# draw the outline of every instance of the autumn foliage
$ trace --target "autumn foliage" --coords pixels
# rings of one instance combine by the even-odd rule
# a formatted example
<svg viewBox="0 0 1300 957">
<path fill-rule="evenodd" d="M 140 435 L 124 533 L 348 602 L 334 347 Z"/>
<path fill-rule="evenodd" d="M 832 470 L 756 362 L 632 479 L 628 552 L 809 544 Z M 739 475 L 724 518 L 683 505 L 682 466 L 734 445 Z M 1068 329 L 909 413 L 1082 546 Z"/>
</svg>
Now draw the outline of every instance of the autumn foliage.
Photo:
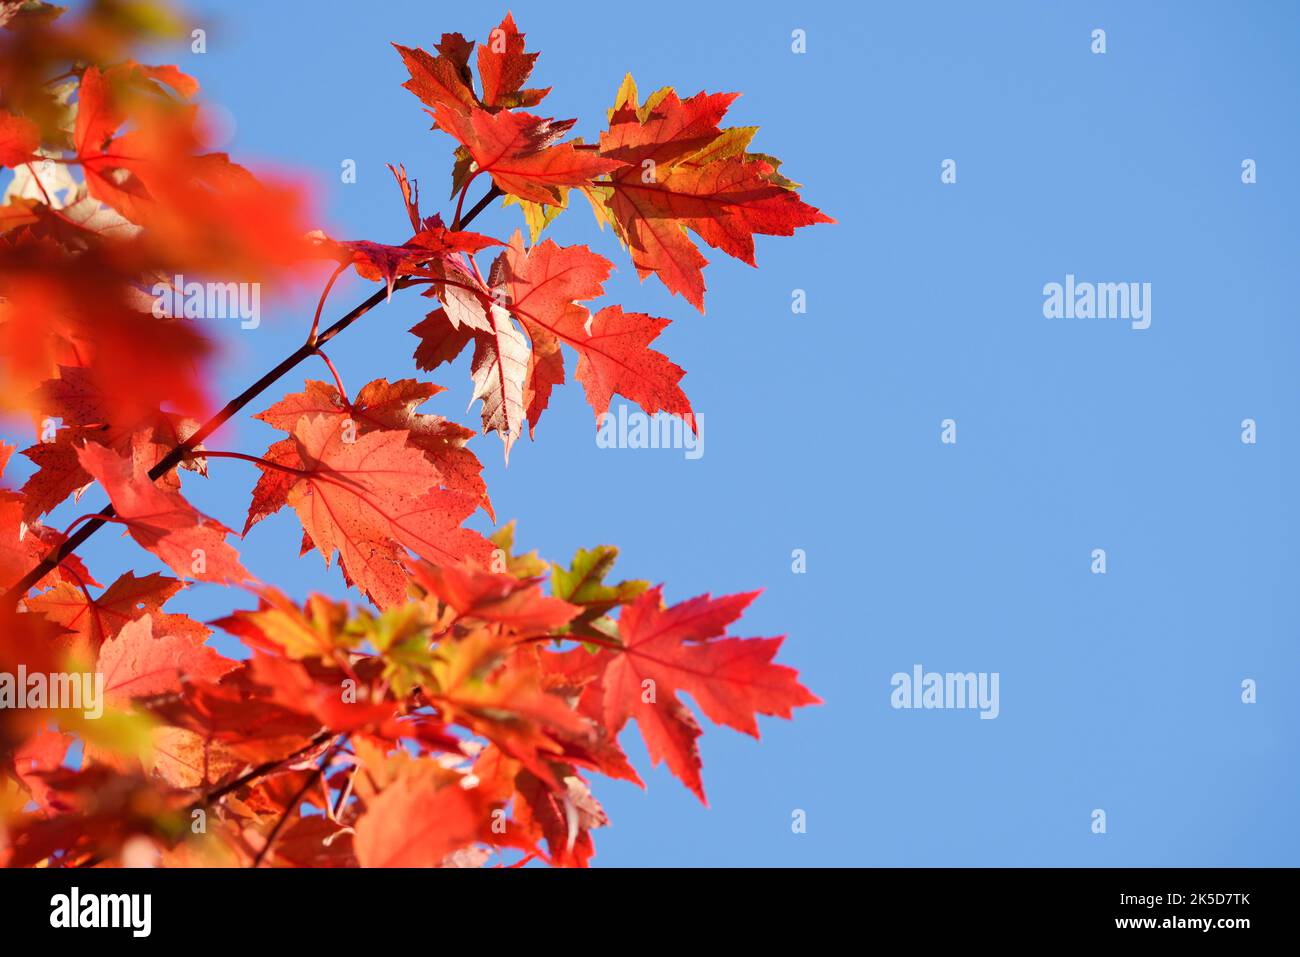
<svg viewBox="0 0 1300 957">
<path fill-rule="evenodd" d="M 756 129 L 723 125 L 735 94 L 640 93 L 628 76 L 590 143 L 572 134 L 576 122 L 539 115 L 549 89 L 530 87 L 536 59 L 509 14 L 482 45 L 448 32 L 429 50 L 397 45 L 413 93 L 442 141 L 451 140 L 451 210 L 428 215 L 404 166 L 391 167 L 410 238 L 399 244 L 335 238 L 315 227 L 308 199 L 295 182 L 255 175 L 222 153 L 207 152 L 197 82 L 174 66 L 144 66 L 128 58 L 135 43 L 174 35 L 178 25 L 152 4 L 102 1 L 70 14 L 29 0 L 0 0 L 0 163 L 13 172 L 0 214 L 0 395 L 10 416 L 31 417 L 38 439 L 20 451 L 34 466 L 23 484 L 0 495 L 0 860 L 8 865 L 429 866 L 531 861 L 585 866 L 605 814 L 588 784 L 594 773 L 641 784 L 618 739 L 634 719 L 650 753 L 703 801 L 698 716 L 757 737 L 757 715 L 785 716 L 817 700 L 776 657 L 782 639 L 728 636 L 757 593 L 666 602 L 661 587 L 613 575 L 617 550 L 603 544 L 557 564 L 515 550 L 513 523 L 486 537 L 465 524 L 480 510 L 496 522 L 479 460 L 467 444 L 478 431 L 418 409 L 443 388 L 423 378 L 468 351 L 483 433 L 497 432 L 508 455 L 526 427 L 532 435 L 555 387 L 575 377 L 598 418 L 616 393 L 652 412 L 691 417 L 680 368 L 652 346 L 670 320 L 598 302 L 615 264 L 583 245 L 560 246 L 541 234 L 571 204 L 586 204 L 624 246 L 636 270 L 704 311 L 703 244 L 753 265 L 755 235 L 785 235 L 829 218 L 802 200 L 773 157 L 750 151 Z M 179 275 L 275 284 L 317 275 L 325 288 L 302 347 L 220 409 L 207 378 L 220 349 L 190 320 L 157 315 L 150 291 Z M 430 300 L 409 365 L 348 395 L 324 347 L 388 298 L 413 287 Z M 353 603 L 317 594 L 300 603 L 246 569 L 234 542 L 286 507 L 302 525 L 301 550 L 337 563 Z M 181 488 L 219 467 L 226 482 L 257 473 L 242 531 L 194 508 Z M 75 548 L 107 523 L 117 526 L 172 573 L 90 569 Z M 102 715 L 20 687 L 19 675 L 103 675 Z M 226 589 L 240 609 L 206 625 L 166 607 L 195 581 Z M 212 441 L 221 426 L 248 407 L 283 436 L 266 449 L 223 450 Z M 334 280 L 347 269 L 377 284 L 372 295 L 328 327 L 321 321 Z M 495 199 L 519 211 L 521 228 L 500 238 L 470 231 L 470 222 Z M 51 510 L 94 489 L 110 504 L 59 529 L 43 524 Z M 228 659 L 206 644 L 215 627 L 240 640 L 248 657 Z M 288 372 L 311 360 L 325 373 L 295 389 Z M 0 444 L 0 470 L 16 449 Z"/>
</svg>

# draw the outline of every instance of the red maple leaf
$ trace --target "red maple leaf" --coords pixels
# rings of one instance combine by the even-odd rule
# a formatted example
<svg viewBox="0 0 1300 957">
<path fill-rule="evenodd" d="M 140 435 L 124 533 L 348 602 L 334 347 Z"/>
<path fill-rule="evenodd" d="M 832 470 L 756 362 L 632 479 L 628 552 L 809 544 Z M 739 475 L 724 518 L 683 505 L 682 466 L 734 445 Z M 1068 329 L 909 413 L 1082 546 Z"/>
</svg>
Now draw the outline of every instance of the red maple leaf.
<svg viewBox="0 0 1300 957">
<path fill-rule="evenodd" d="M 487 173 L 502 191 L 531 202 L 564 204 L 560 187 L 582 186 L 590 179 L 618 169 L 625 164 L 620 160 L 603 157 L 592 151 L 576 149 L 573 144 L 556 142 L 572 125 L 571 121 L 559 122 L 513 111 L 491 112 L 472 106 L 467 114 L 441 103 L 432 112 L 439 126 L 466 147 L 480 172 Z"/>
<path fill-rule="evenodd" d="M 441 487 L 478 498 L 490 517 L 493 513 L 482 476 L 482 465 L 465 443 L 476 433 L 441 416 L 414 411 L 427 400 L 445 390 L 434 384 L 406 378 L 392 383 L 383 378 L 365 384 L 349 402 L 333 384 L 307 379 L 303 392 L 288 395 L 255 417 L 290 434 L 303 416 L 327 416 L 342 433 L 350 429 L 358 434 L 387 430 L 406 430 L 408 443 L 421 451 L 437 469 Z M 282 468 L 265 468 L 255 490 L 243 534 L 257 522 L 286 505 L 288 493 L 296 478 Z M 295 441 L 288 439 L 272 444 L 263 458 L 276 465 L 303 468 Z"/>
<path fill-rule="evenodd" d="M 531 354 L 528 344 L 508 312 L 493 302 L 488 311 L 491 327 L 488 332 L 476 332 L 474 336 L 475 349 L 471 363 L 471 374 L 474 385 L 473 399 L 482 401 L 481 415 L 484 431 L 497 431 L 503 439 L 507 461 L 514 442 L 521 433 L 525 414 L 525 387 Z"/>
<path fill-rule="evenodd" d="M 469 558 L 486 562 L 493 546 L 477 533 L 459 526 L 480 504 L 473 495 L 438 488 L 442 473 L 417 449 L 408 444 L 407 430 L 379 430 L 356 435 L 352 442 L 333 415 L 302 416 L 292 433 L 303 469 L 287 492 L 287 501 L 297 512 L 310 542 L 329 560 L 336 551 L 347 579 L 383 608 L 405 600 L 407 549 L 432 562 L 456 562 Z"/>
<path fill-rule="evenodd" d="M 489 828 L 490 808 L 482 792 L 440 779 L 425 768 L 412 767 L 371 801 L 356 827 L 354 843 L 358 860 L 363 867 L 431 867 L 440 865 L 447 856 L 474 841 Z"/>
<path fill-rule="evenodd" d="M 150 409 L 136 409 L 135 397 L 107 391 L 119 383 L 107 382 L 88 368 L 60 366 L 58 378 L 46 381 L 31 399 L 32 407 L 44 417 L 59 417 L 63 425 L 52 438 L 24 449 L 22 454 L 39 466 L 22 488 L 26 503 L 25 516 L 30 519 L 46 513 L 72 495 L 78 499 L 93 480 L 79 462 L 77 450 L 87 439 L 139 460 L 148 470 L 199 427 L 195 420 Z M 197 453 L 184 457 L 181 467 L 206 475 L 206 461 Z M 159 479 L 166 488 L 179 489 L 180 480 L 174 468 Z"/>
<path fill-rule="evenodd" d="M 608 306 L 594 316 L 578 302 L 600 296 L 612 264 L 583 246 L 561 247 L 547 240 L 525 251 L 518 231 L 499 261 L 511 311 L 520 318 L 534 343 L 529 385 L 529 424 L 535 426 L 553 385 L 564 382 L 563 361 L 558 350 L 561 342 L 580 354 L 576 374 L 597 417 L 606 412 L 613 392 L 637 402 L 647 412 L 691 413 L 690 403 L 677 384 L 684 374 L 682 369 L 648 346 L 670 322 L 639 313 L 624 313 L 620 306 Z"/>
<path fill-rule="evenodd" d="M 440 53 L 435 57 L 421 49 L 407 47 L 394 43 L 394 47 L 401 56 L 410 76 L 403 86 L 429 107 L 448 106 L 466 112 L 477 102 L 467 62 L 474 45 L 459 34 L 443 34 L 440 44 L 435 47 Z"/>
<path fill-rule="evenodd" d="M 474 45 L 459 33 L 444 33 L 435 48 L 439 55 L 433 56 L 420 49 L 414 49 L 394 44 L 410 73 L 410 79 L 402 85 L 432 109 L 442 105 L 466 113 L 476 104 L 488 110 L 534 106 L 544 98 L 550 89 L 523 89 L 539 54 L 525 52 L 525 36 L 518 31 L 511 14 L 507 13 L 500 25 L 492 31 L 487 43 L 480 46 L 477 57 L 478 70 L 483 93 L 481 97 L 475 93 L 469 61 Z"/>
<path fill-rule="evenodd" d="M 442 601 L 452 607 L 459 616 L 502 624 L 520 634 L 545 633 L 566 624 L 580 612 L 579 608 L 557 598 L 545 596 L 540 589 L 541 579 L 520 578 L 507 574 L 499 574 L 470 567 L 449 565 L 442 566 L 420 565 L 414 569 L 414 579 Z"/>
<path fill-rule="evenodd" d="M 701 732 L 697 721 L 676 695 L 686 691 L 712 721 L 758 737 L 757 714 L 791 717 L 793 708 L 821 702 L 798 682 L 795 669 L 771 663 L 783 638 L 719 638 L 756 596 L 757 592 L 712 599 L 706 595 L 664 609 L 660 587 L 655 587 L 624 608 L 617 624 L 622 643 L 592 655 L 580 649 L 559 656 L 547 666 L 558 673 L 593 682 L 592 689 L 600 699 L 604 726 L 615 735 L 634 717 L 654 763 L 666 760 L 671 771 L 704 802 L 700 757 L 696 741 Z"/>
<path fill-rule="evenodd" d="M 522 89 L 533 69 L 538 53 L 525 53 L 525 35 L 518 31 L 511 15 L 508 11 L 501 24 L 493 30 L 487 43 L 480 46 L 477 57 L 478 70 L 483 91 L 481 101 L 486 107 L 511 108 L 534 106 L 544 98 L 550 89 Z"/>
<path fill-rule="evenodd" d="M 154 619 L 146 615 L 122 627 L 117 636 L 104 642 L 99 654 L 98 669 L 104 676 L 104 694 L 110 703 L 120 704 L 131 698 L 142 697 L 176 690 L 184 678 L 214 682 L 238 667 L 238 663 L 223 657 L 213 649 L 187 635 L 155 632 Z"/>
<path fill-rule="evenodd" d="M 25 600 L 28 608 L 45 616 L 70 631 L 73 637 L 68 642 L 75 651 L 87 655 L 92 661 L 104 642 L 117 635 L 125 625 L 145 616 L 152 617 L 160 632 L 187 637 L 200 643 L 207 637 L 208 628 L 184 615 L 164 613 L 162 605 L 182 588 L 182 582 L 154 573 L 140 577 L 128 571 L 97 597 L 92 598 L 88 590 L 80 586 L 62 582 Z"/>
<path fill-rule="evenodd" d="M 701 270 L 707 262 L 686 234 L 688 228 L 711 246 L 754 266 L 753 234 L 792 235 L 796 228 L 835 221 L 804 202 L 777 171 L 779 164 L 770 157 L 744 153 L 754 128 L 723 130 L 718 125 L 737 94 L 699 94 L 682 102 L 672 89 L 655 96 L 643 107 L 638 107 L 635 87 L 628 80 L 612 114 L 609 129 L 600 136 L 600 155 L 628 164 L 588 191 L 600 215 L 607 215 L 631 251 L 633 262 L 642 278 L 655 272 L 671 292 L 681 294 L 702 313 L 705 287 Z"/>
<path fill-rule="evenodd" d="M 434 263 L 453 259 L 464 253 L 472 254 L 490 246 L 501 245 L 500 241 L 476 233 L 448 230 L 439 221 L 425 224 L 410 240 L 400 246 L 364 241 L 322 242 L 322 250 L 342 263 L 352 265 L 361 277 L 374 281 L 385 281 L 390 297 L 398 276 L 429 273 Z M 418 208 L 413 208 L 412 217 L 418 217 Z"/>
<path fill-rule="evenodd" d="M 40 143 L 40 132 L 38 126 L 29 119 L 0 110 L 0 167 L 16 167 L 31 160 Z"/>
<path fill-rule="evenodd" d="M 115 509 L 117 518 L 140 545 L 156 555 L 183 579 L 189 577 L 221 583 L 237 583 L 251 580 L 252 576 L 239 562 L 238 553 L 224 539 L 231 531 L 220 523 L 198 512 L 176 491 L 163 488 L 150 479 L 139 461 L 126 458 L 101 445 L 88 443 L 77 452 L 82 467 L 104 487 Z"/>
</svg>

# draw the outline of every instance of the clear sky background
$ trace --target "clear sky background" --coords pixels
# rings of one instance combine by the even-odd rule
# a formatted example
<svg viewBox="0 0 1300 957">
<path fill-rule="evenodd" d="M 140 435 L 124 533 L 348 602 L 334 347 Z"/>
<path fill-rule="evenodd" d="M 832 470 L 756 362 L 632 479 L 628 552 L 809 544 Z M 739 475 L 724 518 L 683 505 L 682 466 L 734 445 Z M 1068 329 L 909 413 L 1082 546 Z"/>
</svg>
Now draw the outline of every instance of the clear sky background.
<svg viewBox="0 0 1300 957">
<path fill-rule="evenodd" d="M 1300 752 L 1297 458 L 1297 186 L 1300 7 L 1276 3 L 661 3 L 513 2 L 512 12 L 541 58 L 531 84 L 555 87 L 541 108 L 594 138 L 627 70 L 643 88 L 743 92 L 729 119 L 761 128 L 753 148 L 779 156 L 807 199 L 839 220 L 789 238 L 759 238 L 757 271 L 708 249 L 706 316 L 636 274 L 613 238 L 578 204 L 548 234 L 560 243 L 586 242 L 618 265 L 606 301 L 674 320 L 657 345 L 689 372 L 682 385 L 705 420 L 705 452 L 599 449 L 580 387 L 558 390 L 536 436 L 517 445 L 505 469 L 496 436 L 474 439 L 499 517 L 518 519 L 520 543 L 559 560 L 597 542 L 620 545 L 622 574 L 666 582 L 668 599 L 765 587 L 738 634 L 788 636 L 781 656 L 827 704 L 762 723 L 762 742 L 710 726 L 702 740 L 708 809 L 647 758 L 634 730 L 622 738 L 649 789 L 595 779 L 614 826 L 597 833 L 597 865 L 1300 865 Z M 235 158 L 313 171 L 326 229 L 338 237 L 401 242 L 410 231 L 385 162 L 403 162 L 420 183 L 427 213 L 448 205 L 451 139 L 432 132 L 389 41 L 431 48 L 443 30 L 485 39 L 505 4 L 305 2 L 189 4 L 208 34 L 208 53 L 165 52 L 231 112 Z M 415 376 L 410 329 L 428 302 L 408 292 L 349 330 L 329 348 L 351 391 L 375 376 Z M 269 304 L 259 330 L 213 325 L 227 349 L 217 394 L 232 396 L 302 340 L 314 295 Z M 999 672 L 1001 715 L 891 709 L 890 677 L 917 664 L 936 671 Z M 1152 283 L 1152 325 L 1043 318 L 1043 286 L 1070 273 L 1082 280 Z M 345 589 L 316 553 L 298 559 L 299 525 L 287 509 L 242 543 L 245 565 L 295 594 Z M 185 492 L 198 507 L 240 528 L 256 474 L 242 462 L 220 461 L 208 482 L 186 475 Z M 95 571 L 158 568 L 152 557 L 106 530 L 83 550 Z M 427 408 L 475 425 L 465 360 L 434 378 L 451 389 Z M 280 434 L 247 419 L 210 445 L 258 454 Z M 173 604 L 206 619 L 230 610 L 232 593 L 198 584 Z M 521 224 L 517 209 L 490 210 L 474 226 L 501 235 Z M 335 287 L 333 317 L 371 290 L 355 276 Z M 54 526 L 103 503 L 96 489 L 78 507 L 55 513 Z M 1092 549 L 1107 550 L 1108 574 L 1090 574 Z M 940 444 L 942 419 L 957 420 L 957 445 Z M 1257 419 L 1258 444 L 1241 443 L 1241 420 Z M 1258 184 L 1240 182 L 1244 158 L 1258 161 Z M 357 161 L 358 182 L 339 183 L 342 160 Z M 957 184 L 940 184 L 940 163 L 956 160 Z M 807 574 L 791 573 L 791 550 L 806 549 Z M 1107 53 L 1090 53 L 1092 29 L 1106 30 Z M 1245 678 L 1258 681 L 1258 704 L 1241 703 Z M 807 314 L 791 314 L 794 288 L 807 291 Z M 807 53 L 790 52 L 793 29 L 807 31 Z M 1106 810 L 1107 834 L 1091 833 L 1094 808 Z M 807 812 L 807 834 L 791 833 L 793 810 Z"/>
</svg>

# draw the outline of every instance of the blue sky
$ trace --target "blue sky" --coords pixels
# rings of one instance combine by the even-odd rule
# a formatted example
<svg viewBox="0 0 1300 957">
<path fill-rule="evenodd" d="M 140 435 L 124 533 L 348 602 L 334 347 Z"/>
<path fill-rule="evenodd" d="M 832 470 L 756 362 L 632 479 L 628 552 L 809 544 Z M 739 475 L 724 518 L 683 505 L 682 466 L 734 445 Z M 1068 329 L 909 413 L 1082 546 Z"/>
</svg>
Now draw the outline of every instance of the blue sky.
<svg viewBox="0 0 1300 957">
<path fill-rule="evenodd" d="M 749 3 L 744 8 L 669 0 L 655 6 L 513 2 L 514 15 L 540 57 L 533 84 L 555 87 L 542 107 L 593 138 L 627 70 L 643 89 L 742 91 L 730 119 L 762 128 L 756 140 L 837 224 L 758 241 L 758 270 L 708 250 L 706 316 L 635 273 L 614 239 L 577 205 L 549 233 L 558 243 L 587 243 L 617 263 L 607 301 L 674 320 L 657 345 L 689 372 L 682 385 L 705 420 L 705 454 L 596 447 L 590 410 L 576 384 L 558 391 L 533 443 L 520 441 L 505 469 L 496 436 L 474 439 L 499 516 L 518 519 L 521 544 L 557 559 L 599 542 L 620 545 L 622 574 L 666 582 L 669 600 L 764 587 L 738 634 L 788 634 L 782 657 L 827 704 L 762 724 L 762 742 L 710 727 L 702 742 L 709 809 L 646 758 L 634 731 L 622 738 L 649 789 L 597 780 L 614 826 L 597 834 L 597 865 L 1294 865 L 1300 862 L 1297 627 L 1300 526 L 1290 485 L 1297 471 L 1297 182 L 1300 10 L 1287 4 L 1125 3 Z M 400 242 L 410 232 L 385 162 L 403 162 L 421 184 L 427 209 L 448 212 L 450 139 L 431 132 L 389 41 L 431 47 L 444 30 L 484 39 L 505 5 L 287 3 L 189 5 L 208 30 L 208 53 L 166 52 L 231 111 L 235 157 L 312 171 L 332 235 Z M 408 292 L 349 330 L 329 349 L 351 390 L 376 376 L 415 376 L 409 333 L 427 302 Z M 266 305 L 259 330 L 216 329 L 228 349 L 218 393 L 233 395 L 302 340 L 311 310 L 304 299 Z M 1000 716 L 984 721 L 972 710 L 893 710 L 890 677 L 918 664 L 935 671 L 999 673 Z M 259 526 L 242 545 L 248 568 L 296 594 L 344 589 L 315 553 L 298 559 L 296 519 L 287 511 Z M 1043 317 L 1043 287 L 1070 274 L 1085 281 L 1151 283 L 1151 324 Z M 255 474 L 244 463 L 221 461 L 185 492 L 199 508 L 240 527 Z M 93 568 L 156 568 L 152 558 L 106 529 L 84 551 Z M 428 408 L 473 425 L 465 359 L 434 378 L 451 389 Z M 279 433 L 247 420 L 210 445 L 259 454 Z M 174 604 L 207 619 L 230 610 L 230 593 L 199 584 Z M 520 224 L 517 209 L 491 210 L 474 227 L 503 235 Z M 370 292 L 353 277 L 335 287 L 332 316 Z M 940 443 L 940 422 L 956 420 L 957 444 Z M 1094 548 L 1107 550 L 1107 574 L 1090 573 Z M 791 290 L 806 290 L 807 313 L 791 314 Z M 358 182 L 340 183 L 342 160 L 357 161 Z M 1244 418 L 1257 420 L 1257 444 L 1240 441 Z M 957 161 L 957 183 L 940 183 L 943 160 Z M 807 53 L 790 52 L 793 29 L 806 30 Z M 791 573 L 792 550 L 806 550 L 807 573 Z M 1240 181 L 1245 158 L 1257 161 L 1258 183 Z M 1246 678 L 1258 682 L 1258 703 L 1240 701 Z M 1106 54 L 1089 51 L 1095 28 L 1106 30 Z M 102 502 L 96 490 L 57 524 Z M 807 812 L 807 833 L 791 833 L 793 810 Z M 1096 808 L 1106 811 L 1106 834 L 1090 829 Z"/>
</svg>

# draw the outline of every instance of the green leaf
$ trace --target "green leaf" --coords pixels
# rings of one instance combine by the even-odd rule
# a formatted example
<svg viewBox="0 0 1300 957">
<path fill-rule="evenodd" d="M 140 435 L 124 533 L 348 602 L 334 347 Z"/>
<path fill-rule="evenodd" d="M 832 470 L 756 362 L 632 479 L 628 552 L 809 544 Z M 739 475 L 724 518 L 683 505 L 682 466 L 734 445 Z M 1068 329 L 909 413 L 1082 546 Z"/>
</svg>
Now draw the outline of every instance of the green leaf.
<svg viewBox="0 0 1300 957">
<path fill-rule="evenodd" d="M 612 546 L 599 546 L 590 550 L 579 549 L 568 570 L 556 564 L 552 565 L 552 595 L 584 609 L 565 629 L 575 634 L 599 638 L 610 638 L 612 622 L 603 619 L 606 614 L 615 607 L 634 600 L 649 588 L 649 582 L 641 580 L 627 580 L 612 586 L 604 584 L 604 579 L 617 559 L 618 549 Z"/>
</svg>

